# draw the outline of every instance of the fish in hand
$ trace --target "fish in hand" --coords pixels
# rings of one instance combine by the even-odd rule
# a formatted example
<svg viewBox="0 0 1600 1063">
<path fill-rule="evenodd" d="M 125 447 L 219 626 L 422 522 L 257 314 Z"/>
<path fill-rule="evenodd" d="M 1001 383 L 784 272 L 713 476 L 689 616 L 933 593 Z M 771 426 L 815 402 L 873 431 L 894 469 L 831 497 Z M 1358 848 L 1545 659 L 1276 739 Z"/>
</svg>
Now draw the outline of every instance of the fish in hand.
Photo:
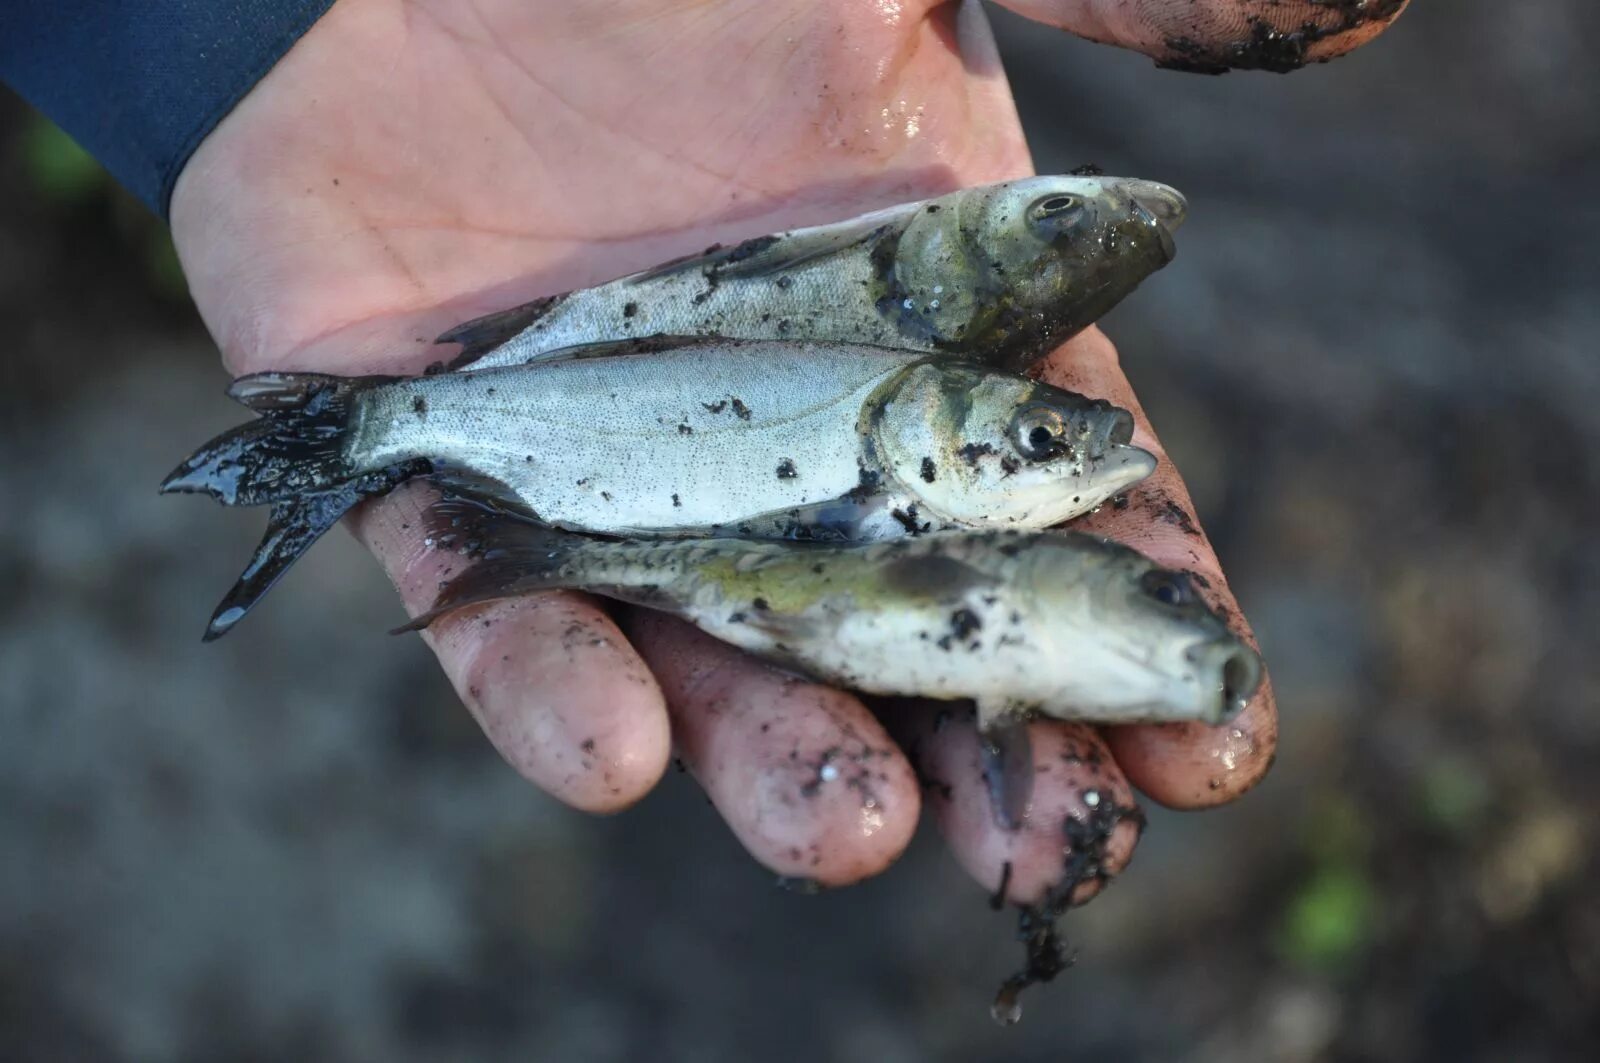
<svg viewBox="0 0 1600 1063">
<path fill-rule="evenodd" d="M 754 238 L 593 287 L 540 299 L 468 322 L 442 335 L 439 342 L 463 345 L 452 368 L 486 369 L 520 364 L 564 348 L 591 342 L 662 334 L 861 343 L 945 353 L 1019 372 L 1111 309 L 1175 254 L 1173 235 L 1186 216 L 1186 201 L 1176 190 L 1155 182 L 1113 176 L 1041 176 L 965 189 L 933 199 L 903 204 L 840 222 Z"/>
<path fill-rule="evenodd" d="M 628 536 L 732 536 L 848 540 L 881 539 L 949 528 L 1051 526 L 1093 508 L 1149 474 L 1156 459 L 1131 443 L 1133 418 L 1121 408 L 984 366 L 908 350 L 770 341 L 700 340 L 641 353 L 630 343 L 590 346 L 524 366 L 406 378 L 267 373 L 237 380 L 229 393 L 262 416 L 210 441 L 168 476 L 162 491 L 206 493 L 226 505 L 271 505 L 268 534 L 244 574 L 216 611 L 206 637 L 215 638 L 232 626 L 315 539 L 356 503 L 420 475 L 462 486 L 565 529 Z"/>
</svg>

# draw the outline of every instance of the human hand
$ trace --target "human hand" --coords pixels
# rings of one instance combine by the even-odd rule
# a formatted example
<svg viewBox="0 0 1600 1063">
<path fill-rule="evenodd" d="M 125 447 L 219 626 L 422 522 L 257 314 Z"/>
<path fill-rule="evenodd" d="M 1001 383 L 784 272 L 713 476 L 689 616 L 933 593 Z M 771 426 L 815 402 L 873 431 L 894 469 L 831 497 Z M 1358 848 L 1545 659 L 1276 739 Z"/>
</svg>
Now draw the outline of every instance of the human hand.
<svg viewBox="0 0 1600 1063">
<path fill-rule="evenodd" d="M 923 0 L 557 0 L 536 4 L 506 0 L 340 0 L 197 150 L 171 200 L 174 235 L 197 304 L 233 373 L 290 368 L 347 374 L 416 372 L 445 356 L 430 339 L 470 316 L 623 274 L 708 244 L 842 218 L 880 206 L 1030 173 L 1028 150 L 980 11 Z M 747 849 L 774 871 L 834 886 L 882 871 L 908 843 L 923 799 L 908 757 L 856 697 L 781 673 L 668 618 L 638 610 L 607 611 L 582 594 L 554 593 L 467 609 L 439 620 L 425 635 L 462 698 L 511 765 L 560 799 L 588 811 L 620 810 L 651 789 L 675 747 Z M 918 757 L 940 825 L 960 862 L 991 890 L 1009 863 L 1008 898 L 1031 904 L 1063 877 L 1063 828 L 1092 810 L 1131 807 L 1133 786 L 1162 803 L 1192 809 L 1229 801 L 1258 781 L 1270 763 L 1277 726 L 1267 685 L 1229 727 L 1031 725 L 1037 776 L 1030 819 L 1015 833 L 994 826 L 971 724 L 936 725 L 937 711 L 892 711 L 897 739 Z M 1372 36 L 1404 5 L 1386 0 L 1008 0 L 1027 15 L 1174 60 L 1242 55 L 1227 42 L 1260 38 L 1262 25 L 1347 27 L 1311 43 L 1312 56 L 1334 55 Z M 1091 328 L 1047 361 L 1046 380 L 1133 409 L 1140 424 L 1135 442 L 1163 457 L 1161 468 L 1128 499 L 1078 523 L 1201 576 L 1213 603 L 1238 620 L 1218 563 L 1105 338 Z M 452 556 L 424 546 L 419 528 L 425 489 L 404 489 L 365 508 L 355 523 L 415 614 L 427 607 Z M 1114 873 L 1130 856 L 1138 828 L 1112 818 L 1096 844 L 1104 871 Z M 1100 886 L 1097 878 L 1072 887 L 1083 901 Z"/>
</svg>

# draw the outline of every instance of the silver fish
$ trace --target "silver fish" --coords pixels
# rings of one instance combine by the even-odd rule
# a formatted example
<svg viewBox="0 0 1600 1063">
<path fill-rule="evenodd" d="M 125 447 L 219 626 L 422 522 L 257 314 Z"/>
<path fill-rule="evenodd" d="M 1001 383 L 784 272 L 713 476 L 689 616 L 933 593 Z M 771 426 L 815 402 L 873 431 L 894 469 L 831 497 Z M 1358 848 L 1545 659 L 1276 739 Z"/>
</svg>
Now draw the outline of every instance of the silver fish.
<svg viewBox="0 0 1600 1063">
<path fill-rule="evenodd" d="M 465 323 L 439 337 L 464 348 L 452 366 L 484 369 L 520 364 L 551 351 L 596 341 L 661 334 L 826 340 L 944 352 L 1019 371 L 1104 314 L 1174 255 L 1173 233 L 1185 218 L 1186 204 L 1179 192 L 1155 182 L 1098 176 L 1045 176 L 966 189 L 931 200 L 903 204 L 837 223 L 755 238 L 590 288 L 545 298 Z"/>
<path fill-rule="evenodd" d="M 952 532 L 874 544 L 806 543 L 730 539 L 605 541 L 559 532 L 470 501 L 446 499 L 435 504 L 429 519 L 445 543 L 470 542 L 477 562 L 443 587 L 432 609 L 401 630 L 425 627 L 440 615 L 470 604 L 555 588 L 585 590 L 678 615 L 723 641 L 826 681 L 868 693 L 976 700 L 980 727 L 989 732 L 1032 714 L 1108 723 L 1196 720 L 1219 725 L 1241 710 L 1261 681 L 1261 661 L 1197 595 L 1186 574 L 1165 570 L 1132 549 L 1095 536 L 1069 532 Z"/>
<path fill-rule="evenodd" d="M 525 366 L 410 378 L 353 378 L 271 372 L 236 381 L 230 394 L 263 416 L 209 442 L 168 477 L 161 490 L 205 493 L 228 505 L 273 505 L 267 536 L 247 570 L 215 614 L 207 638 L 226 632 L 321 533 L 357 502 L 416 476 L 433 476 L 502 500 L 546 523 L 583 532 L 640 535 L 876 539 L 954 527 L 1045 527 L 1091 509 L 1151 472 L 1154 456 L 1130 444 L 1133 419 L 1124 409 L 970 363 L 884 348 L 775 342 L 700 341 L 639 354 L 630 343 L 590 347 Z"/>
</svg>

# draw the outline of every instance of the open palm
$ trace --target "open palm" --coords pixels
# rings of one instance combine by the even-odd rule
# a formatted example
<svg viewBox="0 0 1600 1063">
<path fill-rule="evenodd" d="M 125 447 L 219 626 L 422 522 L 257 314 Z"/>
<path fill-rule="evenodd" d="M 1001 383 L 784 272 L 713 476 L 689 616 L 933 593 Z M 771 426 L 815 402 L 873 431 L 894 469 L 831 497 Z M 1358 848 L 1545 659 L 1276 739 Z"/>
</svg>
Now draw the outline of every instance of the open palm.
<svg viewBox="0 0 1600 1063">
<path fill-rule="evenodd" d="M 179 181 L 172 205 L 174 233 L 198 305 L 235 374 L 279 367 L 344 373 L 415 372 L 451 353 L 430 340 L 466 317 L 612 277 L 715 242 L 846 217 L 875 207 L 1029 173 L 1030 158 L 979 8 L 919 0 L 476 0 L 340 0 L 199 148 Z M 1277 726 L 1269 688 L 1229 727 L 1125 727 L 1106 732 L 1051 722 L 1031 727 L 1038 774 L 1031 817 L 1014 833 L 993 826 L 971 726 L 925 708 L 886 712 L 899 744 L 857 698 L 778 672 L 667 618 L 559 592 L 462 611 L 436 623 L 427 636 L 460 695 L 504 756 L 527 777 L 577 808 L 618 810 L 652 788 L 675 748 L 752 854 L 780 873 L 838 885 L 881 871 L 909 841 L 925 795 L 902 748 L 913 750 L 940 822 L 959 860 L 989 888 L 1010 863 L 1009 897 L 1033 902 L 1063 876 L 1063 822 L 1132 803 L 1130 783 L 1163 803 L 1195 808 L 1228 800 L 1254 784 L 1269 764 Z M 1163 54 L 1175 39 L 1220 53 L 1261 14 L 1283 28 L 1347 17 L 1322 0 L 1017 0 L 1010 6 L 1093 37 Z M 1176 474 L 1166 462 L 1123 508 L 1109 507 L 1082 523 L 1199 575 L 1230 616 L 1238 614 Z M 406 489 L 367 507 L 356 524 L 414 612 L 426 607 L 452 557 L 424 545 L 417 513 L 427 489 Z M 1139 410 L 1106 339 L 1092 329 L 1055 354 L 1044 370 L 1050 381 Z M 1138 831 L 1128 820 L 1102 838 L 1107 872 L 1125 863 Z M 1320 54 L 1334 55 L 1378 32 L 1380 19 L 1316 41 Z M 1140 445 L 1162 453 L 1141 413 Z"/>
</svg>

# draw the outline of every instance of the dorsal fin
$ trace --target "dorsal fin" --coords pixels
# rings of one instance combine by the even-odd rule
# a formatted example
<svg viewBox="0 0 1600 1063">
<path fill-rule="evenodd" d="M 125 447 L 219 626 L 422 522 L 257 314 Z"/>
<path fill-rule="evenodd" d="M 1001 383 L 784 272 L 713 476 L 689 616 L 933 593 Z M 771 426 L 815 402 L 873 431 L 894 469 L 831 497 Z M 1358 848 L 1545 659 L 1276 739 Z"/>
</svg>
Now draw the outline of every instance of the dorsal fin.
<svg viewBox="0 0 1600 1063">
<path fill-rule="evenodd" d="M 902 223 L 922 208 L 923 203 L 917 202 L 893 206 L 844 221 L 751 238 L 729 247 L 715 245 L 704 252 L 671 261 L 624 278 L 625 283 L 637 285 L 680 272 L 714 273 L 721 279 L 759 276 L 798 266 L 859 243 L 888 228 Z"/>
<path fill-rule="evenodd" d="M 508 341 L 545 316 L 570 293 L 562 293 L 536 299 L 518 306 L 479 317 L 460 324 L 442 334 L 435 340 L 435 344 L 456 343 L 462 344 L 462 350 L 448 365 L 449 369 L 461 368 Z"/>
</svg>

